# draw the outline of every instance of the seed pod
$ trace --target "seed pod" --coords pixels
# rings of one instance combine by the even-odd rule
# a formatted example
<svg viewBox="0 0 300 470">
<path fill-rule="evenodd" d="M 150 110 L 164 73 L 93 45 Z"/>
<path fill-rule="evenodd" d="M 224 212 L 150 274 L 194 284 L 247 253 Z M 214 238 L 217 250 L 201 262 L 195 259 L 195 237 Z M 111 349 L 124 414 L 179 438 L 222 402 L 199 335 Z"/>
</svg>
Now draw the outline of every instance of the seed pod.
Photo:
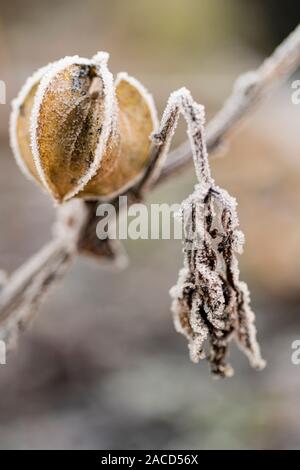
<svg viewBox="0 0 300 470">
<path fill-rule="evenodd" d="M 119 75 L 115 84 L 112 76 L 107 67 L 108 53 L 98 53 L 92 60 L 76 57 L 67 57 L 40 70 L 27 82 L 14 102 L 10 129 L 11 143 L 16 159 L 24 173 L 34 179 L 48 191 L 56 201 L 61 202 L 77 197 L 93 199 L 111 196 L 119 193 L 136 181 L 147 164 L 150 153 L 150 135 L 156 128 L 156 114 L 152 98 L 136 80 L 123 73 Z"/>
</svg>

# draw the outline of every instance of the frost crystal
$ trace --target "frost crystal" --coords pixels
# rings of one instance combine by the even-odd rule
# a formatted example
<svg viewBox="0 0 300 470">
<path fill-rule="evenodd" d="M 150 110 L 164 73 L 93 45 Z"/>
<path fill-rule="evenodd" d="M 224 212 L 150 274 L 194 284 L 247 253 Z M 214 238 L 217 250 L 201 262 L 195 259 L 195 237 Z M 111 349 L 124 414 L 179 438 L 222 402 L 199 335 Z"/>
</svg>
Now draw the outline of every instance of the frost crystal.
<svg viewBox="0 0 300 470">
<path fill-rule="evenodd" d="M 180 272 L 177 284 L 170 291 L 173 300 L 172 308 L 176 330 L 188 338 L 191 361 L 196 362 L 206 357 L 210 363 L 212 372 L 215 376 L 230 377 L 234 371 L 226 361 L 230 341 L 234 339 L 248 358 L 251 366 L 261 370 L 265 365 L 256 338 L 255 317 L 250 307 L 249 293 L 246 284 L 239 280 L 239 270 L 236 254 L 242 252 L 244 238 L 242 233 L 238 228 L 239 224 L 236 209 L 237 202 L 225 191 L 217 186 L 211 177 L 204 134 L 204 109 L 193 101 L 191 96 L 184 88 L 172 96 L 162 121 L 164 125 L 168 115 L 172 114 L 176 106 L 183 113 L 188 125 L 188 133 L 192 148 L 198 182 L 193 192 L 182 204 L 181 216 L 184 228 L 184 240 L 183 244 L 184 266 Z M 206 340 L 209 345 L 205 349 Z"/>
<path fill-rule="evenodd" d="M 41 79 L 48 69 L 53 64 L 48 64 L 48 65 L 39 69 L 30 77 L 29 77 L 20 91 L 18 97 L 12 101 L 12 111 L 10 119 L 10 144 L 17 163 L 19 167 L 25 176 L 30 180 L 34 179 L 24 162 L 21 153 L 17 137 L 17 124 L 18 116 L 26 98 L 32 87 L 38 83 Z"/>
</svg>

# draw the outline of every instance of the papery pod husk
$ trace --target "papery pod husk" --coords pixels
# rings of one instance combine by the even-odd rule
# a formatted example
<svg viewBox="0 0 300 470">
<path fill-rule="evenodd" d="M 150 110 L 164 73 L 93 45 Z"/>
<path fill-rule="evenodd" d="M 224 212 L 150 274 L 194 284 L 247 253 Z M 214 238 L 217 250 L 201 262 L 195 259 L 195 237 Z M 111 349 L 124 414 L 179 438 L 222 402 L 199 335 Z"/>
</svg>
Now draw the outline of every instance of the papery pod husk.
<svg viewBox="0 0 300 470">
<path fill-rule="evenodd" d="M 120 74 L 115 85 L 106 64 L 108 57 L 107 53 L 99 53 L 91 60 L 74 57 L 69 57 L 50 65 L 38 72 L 24 88 L 14 103 L 11 124 L 11 140 L 15 155 L 22 170 L 43 185 L 58 202 L 63 202 L 75 196 L 92 199 L 119 193 L 132 183 L 140 175 L 148 160 L 150 152 L 150 135 L 156 127 L 156 114 L 151 98 L 139 83 L 125 74 Z M 90 90 L 97 76 L 99 93 L 94 97 Z"/>
<path fill-rule="evenodd" d="M 111 152 L 113 164 L 109 173 L 104 173 L 101 168 L 79 195 L 85 197 L 104 196 L 116 194 L 130 185 L 139 177 L 149 160 L 151 144 L 150 137 L 152 133 L 157 127 L 157 122 L 156 111 L 151 97 L 145 89 L 137 80 L 130 77 L 125 73 L 120 73 L 117 78 L 115 88 L 116 95 L 118 106 L 118 131 L 120 139 L 118 148 Z"/>
</svg>

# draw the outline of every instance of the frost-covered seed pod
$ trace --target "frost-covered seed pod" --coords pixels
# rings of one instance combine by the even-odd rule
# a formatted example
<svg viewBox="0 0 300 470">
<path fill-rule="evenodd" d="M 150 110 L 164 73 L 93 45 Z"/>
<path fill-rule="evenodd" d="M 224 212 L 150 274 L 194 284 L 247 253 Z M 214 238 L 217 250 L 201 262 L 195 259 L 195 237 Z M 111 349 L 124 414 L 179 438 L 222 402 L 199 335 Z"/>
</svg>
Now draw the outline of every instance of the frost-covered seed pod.
<svg viewBox="0 0 300 470">
<path fill-rule="evenodd" d="M 90 60 L 81 58 L 77 56 L 64 58 L 39 70 L 28 80 L 13 103 L 10 131 L 11 143 L 16 159 L 23 172 L 47 190 L 56 201 L 63 202 L 76 196 L 88 199 L 103 198 L 118 194 L 134 183 L 141 175 L 149 159 L 151 142 L 150 137 L 151 133 L 156 130 L 157 122 L 156 111 L 151 96 L 138 81 L 124 73 L 120 73 L 114 83 L 112 75 L 107 67 L 108 54 L 100 52 Z"/>
</svg>

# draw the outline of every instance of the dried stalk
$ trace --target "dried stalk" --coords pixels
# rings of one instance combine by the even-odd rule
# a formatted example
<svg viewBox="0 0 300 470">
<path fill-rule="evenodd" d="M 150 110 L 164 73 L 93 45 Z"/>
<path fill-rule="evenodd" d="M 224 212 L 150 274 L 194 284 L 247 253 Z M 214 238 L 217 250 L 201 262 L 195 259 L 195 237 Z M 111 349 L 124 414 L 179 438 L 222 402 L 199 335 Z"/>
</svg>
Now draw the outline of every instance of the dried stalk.
<svg viewBox="0 0 300 470">
<path fill-rule="evenodd" d="M 116 258 L 116 248 L 111 241 L 104 242 L 96 239 L 95 226 L 96 222 L 95 203 L 91 202 L 86 203 L 75 200 L 58 210 L 58 221 L 55 228 L 53 240 L 18 269 L 5 283 L 0 293 L 0 337 L 13 342 L 19 331 L 26 326 L 36 310 L 37 306 L 49 290 L 67 271 L 76 255 L 81 252 L 88 253 L 96 253 L 112 259 Z M 208 125 L 206 130 L 208 151 L 213 154 L 253 107 L 267 95 L 274 84 L 283 78 L 292 74 L 300 64 L 300 25 L 295 30 L 256 71 L 248 73 L 237 80 L 231 95 L 222 108 L 211 121 Z M 169 146 L 154 151 L 149 167 L 139 185 L 126 193 L 130 201 L 135 201 L 147 191 L 188 166 L 192 161 L 189 143 L 187 142 L 169 154 L 168 158 L 162 169 L 158 167 L 165 156 Z"/>
</svg>

